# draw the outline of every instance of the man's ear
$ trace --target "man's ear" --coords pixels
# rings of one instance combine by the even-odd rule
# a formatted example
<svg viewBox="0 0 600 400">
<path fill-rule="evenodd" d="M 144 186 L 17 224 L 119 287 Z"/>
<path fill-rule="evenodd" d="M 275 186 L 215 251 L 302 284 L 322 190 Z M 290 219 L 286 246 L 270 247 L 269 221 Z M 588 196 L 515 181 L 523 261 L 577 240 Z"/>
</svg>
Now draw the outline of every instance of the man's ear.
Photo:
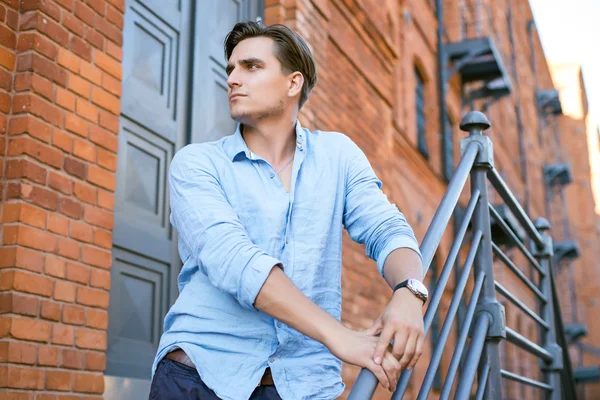
<svg viewBox="0 0 600 400">
<path fill-rule="evenodd" d="M 303 86 L 304 80 L 304 78 L 301 72 L 296 71 L 289 75 L 289 83 L 288 96 L 290 97 L 294 97 L 298 95 L 301 91 Z"/>
</svg>

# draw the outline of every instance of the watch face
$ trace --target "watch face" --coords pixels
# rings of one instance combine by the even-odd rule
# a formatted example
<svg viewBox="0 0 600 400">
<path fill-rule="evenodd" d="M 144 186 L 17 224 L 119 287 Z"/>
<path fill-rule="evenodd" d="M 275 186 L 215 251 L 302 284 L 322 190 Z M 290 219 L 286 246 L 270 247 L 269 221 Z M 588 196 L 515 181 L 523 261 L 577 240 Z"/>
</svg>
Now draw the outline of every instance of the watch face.
<svg viewBox="0 0 600 400">
<path fill-rule="evenodd" d="M 407 285 L 412 292 L 424 301 L 426 301 L 428 296 L 428 291 L 424 284 L 419 281 L 415 279 L 410 279 Z"/>
</svg>

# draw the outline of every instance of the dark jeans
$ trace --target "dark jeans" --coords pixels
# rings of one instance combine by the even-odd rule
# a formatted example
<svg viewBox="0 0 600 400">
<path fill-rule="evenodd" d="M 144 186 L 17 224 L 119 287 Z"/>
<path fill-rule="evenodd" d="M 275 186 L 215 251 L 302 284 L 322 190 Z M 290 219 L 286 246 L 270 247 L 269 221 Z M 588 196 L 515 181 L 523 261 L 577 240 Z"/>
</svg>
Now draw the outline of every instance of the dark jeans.
<svg viewBox="0 0 600 400">
<path fill-rule="evenodd" d="M 158 365 L 152 381 L 149 400 L 221 400 L 210 388 L 208 388 L 204 383 L 195 369 L 169 359 L 162 359 Z M 282 400 L 274 386 L 260 386 L 255 389 L 249 400 Z M 233 378 L 231 384 L 235 385 Z"/>
</svg>

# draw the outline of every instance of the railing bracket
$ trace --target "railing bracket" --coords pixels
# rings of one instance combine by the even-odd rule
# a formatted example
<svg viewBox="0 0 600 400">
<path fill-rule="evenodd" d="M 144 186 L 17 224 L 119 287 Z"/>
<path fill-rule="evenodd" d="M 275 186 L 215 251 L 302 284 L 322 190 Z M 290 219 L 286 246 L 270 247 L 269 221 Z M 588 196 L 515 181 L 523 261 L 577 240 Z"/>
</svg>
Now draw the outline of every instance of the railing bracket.
<svg viewBox="0 0 600 400">
<path fill-rule="evenodd" d="M 551 343 L 545 347 L 545 350 L 552 354 L 553 359 L 552 363 L 548 364 L 540 360 L 540 366 L 543 371 L 552 372 L 560 372 L 563 368 L 563 351 L 561 347 L 556 343 Z"/>
<path fill-rule="evenodd" d="M 502 339 L 506 339 L 506 318 L 504 305 L 497 301 L 493 301 L 491 302 L 485 302 L 478 305 L 475 313 L 476 317 L 474 321 L 478 320 L 477 316 L 481 313 L 487 313 L 490 319 L 490 326 L 488 330 L 487 338 Z M 473 327 L 471 327 L 471 331 L 473 331 Z"/>
</svg>

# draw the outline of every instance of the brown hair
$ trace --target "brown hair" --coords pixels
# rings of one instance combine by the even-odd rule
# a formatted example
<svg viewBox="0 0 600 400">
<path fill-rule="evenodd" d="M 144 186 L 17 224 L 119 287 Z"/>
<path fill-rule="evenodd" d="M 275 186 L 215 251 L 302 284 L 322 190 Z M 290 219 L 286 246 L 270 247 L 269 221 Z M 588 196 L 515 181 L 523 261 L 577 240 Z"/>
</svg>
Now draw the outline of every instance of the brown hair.
<svg viewBox="0 0 600 400">
<path fill-rule="evenodd" d="M 242 41 L 249 38 L 258 37 L 267 37 L 272 39 L 275 43 L 275 50 L 274 54 L 281 64 L 283 73 L 287 74 L 298 71 L 303 74 L 304 80 L 298 108 L 301 108 L 307 100 L 310 92 L 317 82 L 317 71 L 313 56 L 305 41 L 300 36 L 285 25 L 277 24 L 265 26 L 253 21 L 237 23 L 225 38 L 224 46 L 226 61 L 228 61 L 235 47 Z"/>
</svg>

